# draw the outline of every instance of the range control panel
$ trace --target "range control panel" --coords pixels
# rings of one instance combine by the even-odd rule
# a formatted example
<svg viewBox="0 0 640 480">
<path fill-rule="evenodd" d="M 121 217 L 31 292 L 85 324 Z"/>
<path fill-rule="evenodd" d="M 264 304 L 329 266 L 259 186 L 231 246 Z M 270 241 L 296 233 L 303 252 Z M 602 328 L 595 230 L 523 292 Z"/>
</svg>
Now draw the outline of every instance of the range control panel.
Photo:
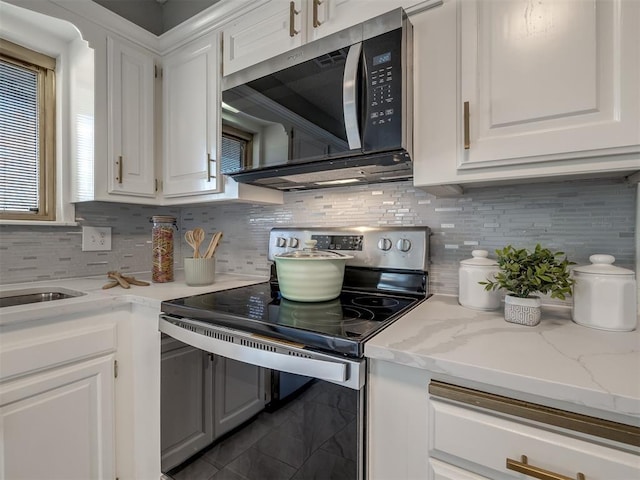
<svg viewBox="0 0 640 480">
<path fill-rule="evenodd" d="M 337 251 L 355 257 L 347 261 L 347 265 L 374 268 L 392 268 L 410 270 L 428 271 L 429 259 L 429 243 L 430 231 L 429 227 L 345 227 L 329 228 L 320 227 L 316 228 L 273 228 L 270 233 L 268 259 L 273 261 L 275 255 L 281 254 L 294 250 L 309 248 L 306 242 L 316 240 L 316 249 Z"/>
<path fill-rule="evenodd" d="M 328 234 L 322 235 L 316 235 L 312 234 L 311 239 L 317 241 L 316 248 L 324 250 L 337 250 L 358 251 L 362 251 L 363 239 L 363 235 L 332 235 Z"/>
</svg>

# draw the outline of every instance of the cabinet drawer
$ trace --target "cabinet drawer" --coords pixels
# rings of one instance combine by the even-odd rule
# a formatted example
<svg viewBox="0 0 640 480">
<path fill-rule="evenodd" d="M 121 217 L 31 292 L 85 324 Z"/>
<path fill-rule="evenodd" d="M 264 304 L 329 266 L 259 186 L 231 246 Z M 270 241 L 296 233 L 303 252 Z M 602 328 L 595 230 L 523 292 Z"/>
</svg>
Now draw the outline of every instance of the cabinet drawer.
<svg viewBox="0 0 640 480">
<path fill-rule="evenodd" d="M 28 341 L 21 341 L 13 344 L 8 337 L 0 349 L 0 380 L 3 381 L 42 370 L 110 353 L 115 352 L 117 347 L 117 326 L 113 323 L 66 331 L 61 329 L 57 332 L 47 331 L 47 333 L 39 334 L 37 329 L 33 329 L 32 338 Z"/>
<path fill-rule="evenodd" d="M 467 462 L 479 465 L 483 473 L 487 468 L 501 473 L 509 478 L 523 478 L 507 466 L 508 459 L 522 463 L 522 454 L 527 456 L 529 465 L 562 475 L 568 478 L 577 478 L 578 472 L 583 473 L 588 480 L 628 480 L 632 478 L 640 478 L 640 456 L 539 427 L 465 407 L 438 400 L 432 399 L 432 452 L 436 457 L 439 452 L 457 457 Z"/>
</svg>

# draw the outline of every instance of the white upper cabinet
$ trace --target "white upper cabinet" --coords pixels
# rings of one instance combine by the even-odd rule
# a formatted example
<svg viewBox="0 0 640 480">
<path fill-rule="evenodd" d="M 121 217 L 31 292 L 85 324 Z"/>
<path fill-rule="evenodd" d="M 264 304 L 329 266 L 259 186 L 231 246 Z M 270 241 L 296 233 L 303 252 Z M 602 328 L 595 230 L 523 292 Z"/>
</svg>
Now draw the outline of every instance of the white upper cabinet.
<svg viewBox="0 0 640 480">
<path fill-rule="evenodd" d="M 531 2 L 479 1 L 460 1 L 461 67 L 461 101 L 469 105 L 468 121 L 462 121 L 468 125 L 468 141 L 459 160 L 459 168 L 471 168 L 483 165 L 508 164 L 557 158 L 565 154 L 593 156 L 614 153 L 637 152 L 640 144 L 640 80 L 638 64 L 640 39 L 637 2 L 625 0 L 550 0 Z"/>
<path fill-rule="evenodd" d="M 431 3 L 423 0 L 309 0 L 311 5 L 307 20 L 307 41 L 311 41 L 344 29 L 363 21 L 388 12 L 399 7 L 407 8 L 420 3 Z"/>
<path fill-rule="evenodd" d="M 432 193 L 443 193 L 442 186 L 547 177 L 634 171 L 640 166 L 640 3 L 626 0 L 545 0 L 536 2 L 479 0 L 445 0 L 443 5 L 413 16 L 415 47 L 415 91 L 414 182 L 416 186 L 431 187 Z"/>
<path fill-rule="evenodd" d="M 153 149 L 154 140 L 154 59 L 150 53 L 123 40 L 108 35 L 107 39 L 108 105 L 108 193 L 113 194 L 122 194 L 155 197 L 155 173 Z"/>
<path fill-rule="evenodd" d="M 302 5 L 305 0 L 298 0 L 294 2 L 273 1 L 262 6 L 239 18 L 224 28 L 223 55 L 223 73 L 226 75 L 301 45 L 303 41 L 302 36 L 303 19 Z"/>
<path fill-rule="evenodd" d="M 226 75 L 280 54 L 311 41 L 349 27 L 363 21 L 399 7 L 406 7 L 419 3 L 420 0 L 300 0 L 291 1 L 274 0 L 240 17 L 224 28 L 223 57 L 223 74 Z"/>
<path fill-rule="evenodd" d="M 219 89 L 218 34 L 211 34 L 197 40 L 163 58 L 163 185 L 162 190 L 165 197 L 209 193 L 219 190 L 219 169 L 217 140 L 219 133 Z"/>
</svg>

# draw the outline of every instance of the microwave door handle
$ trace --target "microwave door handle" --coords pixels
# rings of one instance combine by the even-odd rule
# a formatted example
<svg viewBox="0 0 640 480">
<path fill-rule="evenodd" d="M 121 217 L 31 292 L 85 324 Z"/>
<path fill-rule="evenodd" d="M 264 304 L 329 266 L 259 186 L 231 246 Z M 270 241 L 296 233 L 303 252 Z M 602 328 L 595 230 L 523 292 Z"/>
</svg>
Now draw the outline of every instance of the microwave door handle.
<svg viewBox="0 0 640 480">
<path fill-rule="evenodd" d="M 360 62 L 360 56 L 362 48 L 362 43 L 356 43 L 350 47 L 346 60 L 344 69 L 343 86 L 343 107 L 345 126 L 348 144 L 350 149 L 359 149 L 362 147 L 358 122 L 357 87 L 357 81 L 358 69 Z"/>
</svg>

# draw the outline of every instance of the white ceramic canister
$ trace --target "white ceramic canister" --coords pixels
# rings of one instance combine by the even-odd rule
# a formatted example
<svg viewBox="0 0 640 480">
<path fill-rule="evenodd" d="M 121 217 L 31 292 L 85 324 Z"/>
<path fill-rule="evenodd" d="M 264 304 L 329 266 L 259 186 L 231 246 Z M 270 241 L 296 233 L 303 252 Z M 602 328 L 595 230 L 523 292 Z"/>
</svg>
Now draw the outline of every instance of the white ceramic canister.
<svg viewBox="0 0 640 480">
<path fill-rule="evenodd" d="M 500 291 L 486 291 L 484 286 L 477 283 L 489 279 L 493 280 L 496 273 L 498 273 L 499 269 L 496 261 L 488 258 L 488 251 L 484 250 L 472 250 L 472 259 L 465 259 L 460 262 L 459 273 L 459 302 L 462 306 L 473 309 L 482 310 L 494 310 L 500 308 L 501 302 Z"/>
<path fill-rule="evenodd" d="M 615 257 L 610 255 L 596 254 L 589 257 L 591 265 L 580 266 L 573 269 L 573 275 L 575 282 L 573 289 L 573 302 L 572 317 L 575 322 L 583 326 L 612 331 L 630 331 L 635 329 L 637 325 L 637 295 L 635 275 L 632 270 L 614 266 Z"/>
</svg>

